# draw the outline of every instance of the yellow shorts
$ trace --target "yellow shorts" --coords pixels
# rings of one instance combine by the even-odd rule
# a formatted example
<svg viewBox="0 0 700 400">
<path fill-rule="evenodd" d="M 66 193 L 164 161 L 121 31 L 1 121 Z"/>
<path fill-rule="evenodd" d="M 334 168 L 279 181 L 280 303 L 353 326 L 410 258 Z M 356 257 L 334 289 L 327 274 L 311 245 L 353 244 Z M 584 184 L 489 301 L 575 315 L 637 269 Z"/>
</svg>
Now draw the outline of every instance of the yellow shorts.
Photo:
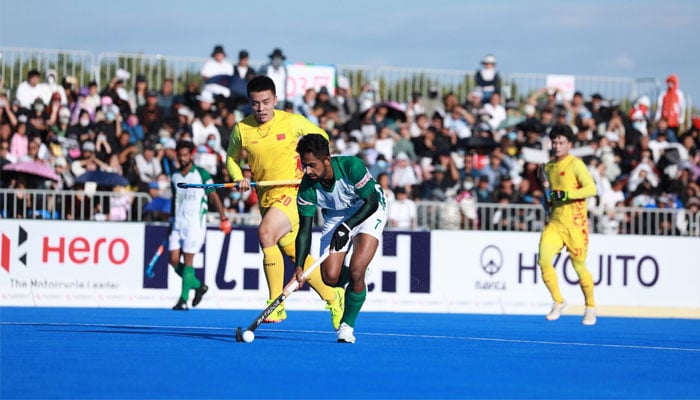
<svg viewBox="0 0 700 400">
<path fill-rule="evenodd" d="M 266 190 L 262 195 L 260 199 L 260 211 L 263 218 L 268 210 L 274 207 L 282 211 L 288 218 L 291 224 L 291 231 L 280 238 L 277 244 L 283 247 L 293 245 L 295 241 L 299 228 L 299 218 L 296 201 L 297 193 L 297 187 L 292 186 L 288 187 L 276 187 Z"/>
<path fill-rule="evenodd" d="M 585 259 L 588 251 L 588 230 L 575 227 L 568 227 L 555 223 L 550 223 L 545 228 L 541 237 L 539 246 L 541 254 L 546 253 L 558 253 L 565 245 L 569 254 L 572 259 Z"/>
</svg>

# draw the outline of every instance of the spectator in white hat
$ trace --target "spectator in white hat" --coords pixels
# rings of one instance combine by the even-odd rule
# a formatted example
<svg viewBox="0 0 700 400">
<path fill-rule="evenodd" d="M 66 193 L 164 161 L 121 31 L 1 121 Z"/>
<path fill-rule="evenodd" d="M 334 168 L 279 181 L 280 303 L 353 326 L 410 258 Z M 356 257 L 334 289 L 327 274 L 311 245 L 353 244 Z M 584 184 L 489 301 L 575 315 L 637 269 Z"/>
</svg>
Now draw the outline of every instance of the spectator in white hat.
<svg viewBox="0 0 700 400">
<path fill-rule="evenodd" d="M 179 164 L 177 160 L 176 145 L 176 141 L 171 137 L 162 137 L 160 141 L 163 147 L 163 154 L 160 160 L 162 170 L 166 175 L 170 176 L 179 168 Z"/>
<path fill-rule="evenodd" d="M 482 67 L 475 74 L 476 86 L 482 90 L 483 94 L 482 102 L 484 103 L 488 102 L 492 93 L 501 91 L 501 79 L 499 73 L 495 68 L 496 62 L 495 55 L 489 54 L 482 59 L 481 63 Z"/>
<path fill-rule="evenodd" d="M 58 80 L 58 75 L 57 71 L 53 69 L 49 69 L 46 73 L 46 86 L 48 90 L 49 94 L 58 93 L 60 97 L 60 105 L 66 106 L 68 103 L 66 93 L 64 89 Z"/>
<path fill-rule="evenodd" d="M 104 105 L 104 97 L 111 97 L 112 103 L 118 107 L 121 115 L 129 115 L 131 112 L 131 108 L 128 102 L 128 93 L 125 87 L 125 81 L 129 80 L 131 76 L 130 72 L 120 68 L 116 70 L 115 75 L 108 83 L 106 87 L 99 93 L 102 98 L 102 102 Z"/>
<path fill-rule="evenodd" d="M 195 97 L 198 103 L 197 108 L 195 111 L 195 117 L 200 118 L 206 113 L 209 112 L 213 113 L 216 118 L 217 115 L 215 105 L 215 101 L 214 94 L 207 90 L 203 90 L 200 94 Z"/>
</svg>

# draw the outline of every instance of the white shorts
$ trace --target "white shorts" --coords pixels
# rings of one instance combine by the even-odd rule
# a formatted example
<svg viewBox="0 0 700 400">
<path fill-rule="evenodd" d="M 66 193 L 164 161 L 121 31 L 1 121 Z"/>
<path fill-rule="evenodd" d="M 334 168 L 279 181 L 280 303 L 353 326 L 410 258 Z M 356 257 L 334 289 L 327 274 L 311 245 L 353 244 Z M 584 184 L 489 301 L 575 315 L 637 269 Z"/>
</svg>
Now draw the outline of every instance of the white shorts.
<svg viewBox="0 0 700 400">
<path fill-rule="evenodd" d="M 204 229 L 197 227 L 189 227 L 191 228 L 180 230 L 174 228 L 169 237 L 169 251 L 181 249 L 183 253 L 196 254 L 200 252 L 204 244 L 206 235 L 206 226 Z"/>
<path fill-rule="evenodd" d="M 380 205 L 376 211 L 361 224 L 352 229 L 350 236 L 352 238 L 359 234 L 368 234 L 374 237 L 381 242 L 382 238 L 382 234 L 387 220 L 386 213 L 386 209 Z M 342 214 L 338 214 L 331 216 L 325 218 L 322 231 L 321 246 L 322 252 L 329 247 L 335 228 L 354 215 L 349 213 L 346 215 Z M 355 212 L 355 209 L 350 212 Z"/>
</svg>

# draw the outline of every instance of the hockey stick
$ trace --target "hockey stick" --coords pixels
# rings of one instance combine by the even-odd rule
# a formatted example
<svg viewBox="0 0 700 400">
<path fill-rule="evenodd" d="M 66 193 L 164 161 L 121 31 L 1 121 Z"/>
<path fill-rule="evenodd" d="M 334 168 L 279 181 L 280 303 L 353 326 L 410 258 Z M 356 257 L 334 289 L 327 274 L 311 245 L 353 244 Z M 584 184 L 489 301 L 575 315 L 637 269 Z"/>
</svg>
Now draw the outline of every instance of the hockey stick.
<svg viewBox="0 0 700 400">
<path fill-rule="evenodd" d="M 145 272 L 146 277 L 150 279 L 154 277 L 155 273 L 154 275 L 153 269 L 158 260 L 163 253 L 167 244 L 167 238 L 163 240 L 163 241 L 159 246 L 150 261 L 147 268 L 146 273 Z"/>
<path fill-rule="evenodd" d="M 299 282 L 295 279 L 286 286 L 281 294 L 265 308 L 262 312 L 248 327 L 245 331 L 253 331 L 258 328 L 269 315 L 292 293 L 298 288 Z M 329 256 L 329 251 L 326 251 L 310 266 L 304 271 L 303 276 L 304 280 L 307 279 L 310 274 Z M 243 332 L 242 327 L 237 327 L 235 337 L 237 342 L 243 342 Z"/>
<path fill-rule="evenodd" d="M 238 183 L 236 182 L 221 183 L 205 184 L 179 182 L 176 187 L 185 189 L 190 188 L 200 188 L 207 189 L 212 188 L 216 189 L 221 188 L 238 188 Z M 290 180 L 276 180 L 264 181 L 250 182 L 251 187 L 278 186 L 286 186 L 297 185 L 302 181 L 298 179 L 292 179 Z"/>
<path fill-rule="evenodd" d="M 543 205 L 545 213 L 545 219 L 547 219 L 550 213 L 551 209 L 550 199 L 549 201 L 551 190 L 550 183 L 545 170 L 545 164 L 541 164 L 538 168 L 538 176 L 544 190 L 544 194 Z"/>
</svg>

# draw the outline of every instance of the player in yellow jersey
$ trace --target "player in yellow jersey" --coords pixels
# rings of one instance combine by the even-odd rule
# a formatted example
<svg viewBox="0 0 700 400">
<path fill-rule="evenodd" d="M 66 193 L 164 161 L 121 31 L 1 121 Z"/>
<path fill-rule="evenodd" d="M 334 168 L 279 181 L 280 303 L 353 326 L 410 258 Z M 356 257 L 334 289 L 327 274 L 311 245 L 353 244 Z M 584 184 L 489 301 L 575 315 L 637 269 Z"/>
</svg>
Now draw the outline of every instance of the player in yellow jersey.
<svg viewBox="0 0 700 400">
<path fill-rule="evenodd" d="M 245 153 L 255 181 L 286 180 L 301 179 L 303 173 L 299 156 L 296 151 L 297 140 L 305 134 L 320 134 L 327 138 L 327 133 L 301 115 L 274 109 L 278 102 L 274 83 L 269 77 L 262 75 L 254 78 L 248 83 L 247 92 L 253 112 L 234 126 L 228 147 L 226 165 L 232 180 L 238 183 L 240 191 L 251 190 L 250 182 L 244 178 L 239 163 Z M 263 267 L 269 290 L 268 304 L 282 293 L 284 276 L 283 252 L 295 262 L 295 240 L 300 225 L 296 201 L 298 186 L 271 186 L 257 188 L 262 219 L 258 231 L 259 240 L 263 253 Z M 309 276 L 308 283 L 328 305 L 334 329 L 338 330 L 344 307 L 344 292 L 342 288 L 334 288 L 324 284 L 318 269 Z M 280 322 L 286 318 L 286 312 L 283 304 L 272 312 L 265 322 Z M 313 258 L 309 256 L 303 264 L 307 267 L 313 263 Z"/>
<path fill-rule="evenodd" d="M 544 165 L 545 186 L 549 186 L 549 204 L 551 208 L 550 218 L 542 233 L 539 245 L 539 260 L 543 281 L 550 293 L 554 302 L 551 310 L 546 316 L 546 320 L 556 320 L 568 306 L 560 292 L 557 276 L 552 263 L 554 256 L 566 247 L 575 270 L 585 299 L 585 311 L 582 323 L 586 325 L 593 325 L 597 322 L 594 297 L 594 283 L 591 275 L 586 266 L 589 235 L 586 198 L 596 195 L 596 186 L 585 164 L 578 158 L 570 154 L 574 139 L 574 133 L 569 125 L 556 125 L 549 131 L 555 157 Z"/>
</svg>

